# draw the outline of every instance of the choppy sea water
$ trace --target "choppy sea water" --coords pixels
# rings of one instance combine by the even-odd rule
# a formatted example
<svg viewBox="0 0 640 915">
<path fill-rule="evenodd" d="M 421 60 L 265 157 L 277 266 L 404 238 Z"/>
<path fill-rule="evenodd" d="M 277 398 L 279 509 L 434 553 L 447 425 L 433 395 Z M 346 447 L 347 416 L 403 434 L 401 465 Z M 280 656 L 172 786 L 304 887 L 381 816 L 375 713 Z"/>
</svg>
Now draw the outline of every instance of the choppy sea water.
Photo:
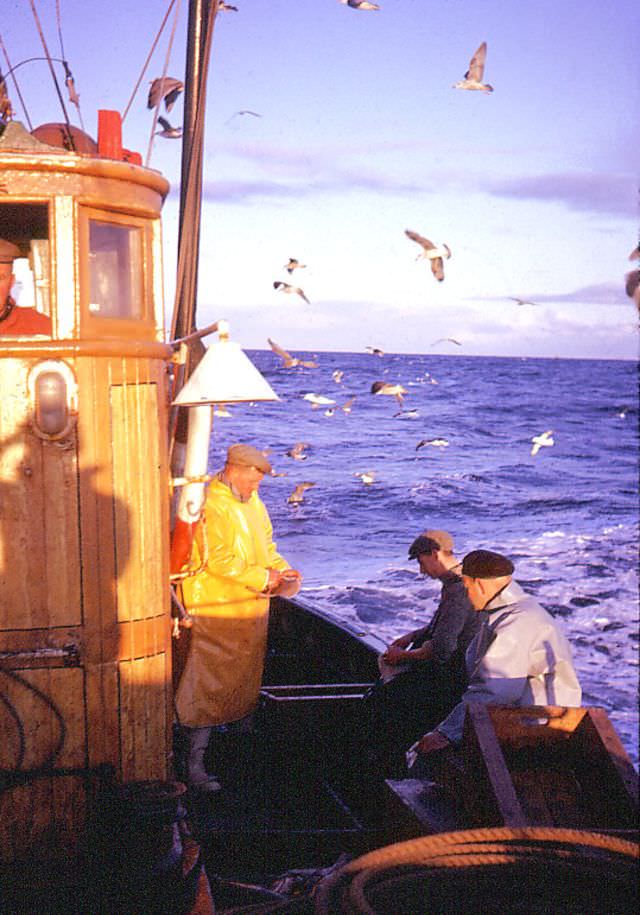
<svg viewBox="0 0 640 915">
<path fill-rule="evenodd" d="M 279 551 L 304 574 L 303 597 L 338 617 L 387 640 L 430 619 L 439 590 L 437 584 L 417 576 L 415 563 L 407 560 L 407 546 L 424 528 L 444 528 L 453 534 L 459 556 L 480 546 L 500 551 L 514 559 L 516 580 L 559 620 L 571 642 L 586 705 L 604 706 L 637 768 L 638 764 L 638 401 L 636 364 L 618 361 L 328 353 L 295 355 L 318 361 L 318 368 L 286 368 L 272 351 L 247 352 L 280 397 L 280 402 L 228 406 L 229 416 L 215 416 L 209 470 L 219 470 L 228 444 L 241 440 L 269 450 L 276 477 L 264 480 L 260 492 L 270 511 Z M 407 392 L 402 407 L 394 397 L 369 392 L 375 380 L 403 385 Z M 554 444 L 531 454 L 532 437 L 551 429 Z M 300 482 L 314 482 L 297 506 L 286 500 Z M 309 443 L 302 462 L 285 454 L 297 442 Z M 336 401 L 314 409 L 304 395 L 311 393 Z M 359 473 L 375 474 L 373 483 L 363 483 Z M 354 395 L 350 413 L 340 409 Z"/>
</svg>

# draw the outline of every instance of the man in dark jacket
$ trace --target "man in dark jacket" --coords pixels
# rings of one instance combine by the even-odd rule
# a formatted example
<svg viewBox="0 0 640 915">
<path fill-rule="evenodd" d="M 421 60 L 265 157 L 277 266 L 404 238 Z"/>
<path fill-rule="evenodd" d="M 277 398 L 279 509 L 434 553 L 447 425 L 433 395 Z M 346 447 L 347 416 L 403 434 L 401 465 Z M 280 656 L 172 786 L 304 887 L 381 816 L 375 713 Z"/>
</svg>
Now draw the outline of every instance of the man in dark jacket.
<svg viewBox="0 0 640 915">
<path fill-rule="evenodd" d="M 407 737 L 415 739 L 448 714 L 459 701 L 467 685 L 465 661 L 466 649 L 480 627 L 480 620 L 467 595 L 460 573 L 460 564 L 454 553 L 453 538 L 447 531 L 429 530 L 414 540 L 409 549 L 409 558 L 417 560 L 421 573 L 441 582 L 442 588 L 438 606 L 429 624 L 396 638 L 379 658 L 380 680 L 373 690 L 369 701 L 373 710 L 374 730 L 373 739 L 387 747 L 387 753 L 403 767 Z"/>
</svg>

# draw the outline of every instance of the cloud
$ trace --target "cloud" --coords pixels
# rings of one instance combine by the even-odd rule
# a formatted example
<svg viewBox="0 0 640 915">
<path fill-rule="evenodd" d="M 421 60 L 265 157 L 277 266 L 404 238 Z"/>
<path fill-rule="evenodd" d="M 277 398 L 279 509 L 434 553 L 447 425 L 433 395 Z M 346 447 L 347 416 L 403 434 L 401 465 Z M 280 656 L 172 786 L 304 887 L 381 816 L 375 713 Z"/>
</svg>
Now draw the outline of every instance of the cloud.
<svg viewBox="0 0 640 915">
<path fill-rule="evenodd" d="M 629 302 L 625 294 L 622 282 L 618 284 L 610 283 L 602 283 L 580 288 L 567 293 L 555 294 L 546 294 L 532 297 L 534 301 L 545 302 L 572 302 L 593 305 L 628 306 Z"/>
<path fill-rule="evenodd" d="M 486 189 L 495 196 L 563 203 L 573 210 L 605 213 L 621 216 L 629 216 L 635 213 L 637 206 L 637 190 L 636 179 L 630 174 L 609 174 L 591 172 L 561 173 L 515 178 L 510 178 L 491 182 Z"/>
<path fill-rule="evenodd" d="M 591 285 L 568 292 L 562 293 L 542 293 L 523 296 L 527 301 L 539 304 L 546 303 L 574 303 L 586 305 L 615 306 L 628 306 L 629 301 L 625 293 L 622 281 L 618 283 L 604 283 Z M 489 301 L 494 302 L 501 297 L 490 295 L 464 297 L 466 301 Z"/>
<path fill-rule="evenodd" d="M 394 179 L 385 175 L 355 173 L 345 169 L 326 176 L 307 181 L 261 179 L 241 181 L 235 180 L 206 181 L 203 187 L 203 195 L 206 201 L 225 204 L 248 203 L 258 199 L 284 199 L 308 197 L 320 194 L 341 194 L 365 191 L 384 196 L 409 195 L 430 191 L 425 186 Z"/>
</svg>

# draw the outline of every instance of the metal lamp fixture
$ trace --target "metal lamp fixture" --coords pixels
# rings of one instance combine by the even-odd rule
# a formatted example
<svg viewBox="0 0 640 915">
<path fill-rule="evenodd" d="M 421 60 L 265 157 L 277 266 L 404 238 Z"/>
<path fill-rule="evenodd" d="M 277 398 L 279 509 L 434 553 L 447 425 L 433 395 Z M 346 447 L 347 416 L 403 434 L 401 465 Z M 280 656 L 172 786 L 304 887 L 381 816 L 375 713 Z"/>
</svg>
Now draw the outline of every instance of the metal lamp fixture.
<svg viewBox="0 0 640 915">
<path fill-rule="evenodd" d="M 280 399 L 265 379 L 242 350 L 239 344 L 229 341 L 224 331 L 220 329 L 220 340 L 209 345 L 205 354 L 186 383 L 173 402 L 173 406 L 199 406 L 208 404 L 259 401 L 276 401 Z"/>
<path fill-rule="evenodd" d="M 32 406 L 32 429 L 42 439 L 52 441 L 60 440 L 69 434 L 77 415 L 77 384 L 72 370 L 64 361 L 49 360 L 36 364 L 31 370 L 28 377 L 28 384 Z"/>
</svg>

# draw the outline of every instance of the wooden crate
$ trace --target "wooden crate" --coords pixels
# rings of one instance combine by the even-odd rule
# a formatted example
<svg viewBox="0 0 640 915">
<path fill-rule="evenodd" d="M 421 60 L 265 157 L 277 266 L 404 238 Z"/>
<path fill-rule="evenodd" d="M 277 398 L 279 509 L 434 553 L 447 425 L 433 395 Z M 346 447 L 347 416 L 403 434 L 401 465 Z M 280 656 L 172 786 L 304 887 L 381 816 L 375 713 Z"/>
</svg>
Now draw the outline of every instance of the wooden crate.
<svg viewBox="0 0 640 915">
<path fill-rule="evenodd" d="M 462 766 L 453 777 L 471 822 L 478 825 L 549 826 L 632 834 L 638 829 L 638 776 L 603 708 L 523 707 L 519 708 L 470 704 L 467 711 L 462 749 Z"/>
</svg>

